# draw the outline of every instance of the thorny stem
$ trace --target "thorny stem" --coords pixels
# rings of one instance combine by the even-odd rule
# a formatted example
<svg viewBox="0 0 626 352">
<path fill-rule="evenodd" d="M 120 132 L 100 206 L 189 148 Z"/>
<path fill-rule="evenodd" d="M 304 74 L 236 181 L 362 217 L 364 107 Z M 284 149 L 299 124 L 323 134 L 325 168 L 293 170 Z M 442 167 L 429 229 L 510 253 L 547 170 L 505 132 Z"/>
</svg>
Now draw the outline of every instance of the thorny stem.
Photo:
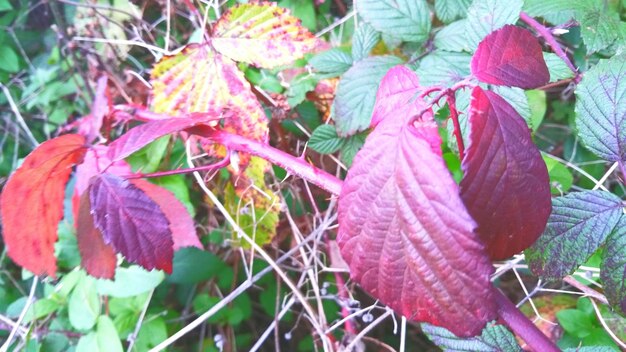
<svg viewBox="0 0 626 352">
<path fill-rule="evenodd" d="M 560 57 L 565 63 L 568 67 L 575 75 L 574 82 L 577 83 L 580 81 L 581 77 L 578 71 L 561 47 L 554 37 L 551 31 L 533 18 L 524 12 L 521 12 L 520 17 L 521 20 L 537 31 L 540 36 L 543 37 L 547 44 L 552 48 L 556 55 Z"/>
<path fill-rule="evenodd" d="M 165 171 L 145 174 L 141 173 L 137 173 L 124 177 L 127 179 L 152 178 L 162 177 L 181 174 L 187 174 L 198 171 L 213 171 L 228 166 L 230 162 L 229 155 L 227 155 L 224 159 L 212 164 L 200 166 L 192 168 L 188 168 L 172 170 Z"/>
<path fill-rule="evenodd" d="M 531 347 L 533 351 L 548 352 L 558 352 L 561 350 L 547 337 L 523 314 L 519 310 L 502 292 L 495 288 L 494 288 L 496 304 L 497 304 L 498 315 L 505 324 Z"/>
<path fill-rule="evenodd" d="M 295 157 L 282 151 L 263 143 L 251 140 L 241 136 L 221 131 L 211 130 L 205 136 L 218 143 L 222 144 L 231 150 L 249 153 L 258 156 L 267 160 L 302 178 L 335 195 L 339 195 L 342 187 L 343 181 L 328 173 L 308 163 L 303 159 Z"/>
<path fill-rule="evenodd" d="M 454 92 L 450 92 L 447 97 L 447 102 L 449 107 L 450 113 L 450 117 L 454 125 L 454 134 L 457 142 L 459 153 L 461 162 L 464 158 L 465 150 L 464 143 L 462 135 L 461 128 L 458 117 L 458 112 L 456 108 L 456 101 L 455 97 Z"/>
</svg>

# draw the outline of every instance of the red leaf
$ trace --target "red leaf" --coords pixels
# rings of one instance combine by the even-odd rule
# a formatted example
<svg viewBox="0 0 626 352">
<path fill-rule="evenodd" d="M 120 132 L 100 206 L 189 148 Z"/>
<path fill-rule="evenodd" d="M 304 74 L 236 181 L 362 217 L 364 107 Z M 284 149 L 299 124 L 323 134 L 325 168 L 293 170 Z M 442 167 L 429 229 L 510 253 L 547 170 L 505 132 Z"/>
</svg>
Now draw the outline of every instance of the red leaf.
<svg viewBox="0 0 626 352">
<path fill-rule="evenodd" d="M 549 72 L 543 56 L 541 46 L 536 38 L 528 30 L 512 25 L 507 25 L 502 28 L 491 33 L 479 44 L 471 62 L 471 68 L 472 74 L 485 83 L 518 87 L 526 89 L 532 89 L 547 84 L 550 78 Z"/>
<path fill-rule="evenodd" d="M 105 243 L 112 245 L 114 249 L 124 255 L 128 261 L 139 264 L 147 269 L 161 269 L 168 273 L 172 272 L 173 246 L 172 235 L 169 222 L 159 205 L 133 184 L 115 175 L 105 173 L 93 178 L 89 190 L 91 206 L 95 225 L 102 232 Z"/>
<path fill-rule="evenodd" d="M 117 259 L 116 255 L 112 247 L 104 242 L 102 234 L 94 225 L 89 197 L 89 193 L 85 192 L 80 198 L 80 205 L 76 222 L 77 226 L 77 237 L 78 247 L 81 258 L 81 265 L 90 275 L 98 278 L 113 279 L 115 274 Z"/>
<path fill-rule="evenodd" d="M 352 279 L 380 301 L 408 318 L 444 327 L 459 336 L 476 335 L 496 314 L 489 277 L 493 269 L 481 243 L 474 232 L 475 224 L 467 212 L 459 196 L 458 189 L 441 156 L 440 146 L 434 147 L 433 140 L 441 143 L 431 111 L 423 115 L 425 119 L 414 125 L 407 124 L 412 116 L 407 109 L 384 119 L 367 139 L 363 148 L 357 155 L 344 183 L 339 199 L 339 231 L 337 240 L 343 257 L 349 265 Z"/>
<path fill-rule="evenodd" d="M 376 102 L 373 111 L 371 126 L 374 127 L 391 112 L 402 106 L 408 105 L 412 98 L 419 106 L 417 95 L 420 90 L 419 81 L 417 76 L 414 72 L 402 65 L 398 65 L 389 70 L 381 82 L 378 89 L 376 97 Z"/>
<path fill-rule="evenodd" d="M 56 260 L 54 254 L 54 244 L 57 239 L 57 232 L 58 224 L 63 215 L 63 201 L 65 193 L 65 186 L 74 165 L 80 162 L 86 150 L 84 137 L 76 134 L 68 134 L 46 141 L 25 158 L 23 163 L 9 179 L 1 195 L 0 202 L 3 225 L 3 237 L 9 256 L 18 264 L 37 275 L 46 275 L 55 276 L 56 268 Z"/>
<path fill-rule="evenodd" d="M 462 198 L 469 212 L 478 224 L 478 234 L 486 245 L 488 254 L 494 259 L 504 259 L 530 246 L 544 230 L 551 211 L 551 197 L 548 172 L 539 151 L 532 141 L 529 128 L 524 120 L 509 103 L 495 93 L 475 87 L 472 94 L 469 122 L 470 126 L 469 143 L 462 165 L 465 175 L 460 185 Z"/>
<path fill-rule="evenodd" d="M 147 181 L 139 179 L 130 181 L 136 186 L 148 195 L 152 200 L 158 204 L 168 220 L 170 224 L 170 228 L 172 235 L 174 251 L 184 247 L 192 247 L 203 248 L 198 238 L 193 220 L 185 207 L 175 196 L 175 195 L 166 189 L 158 186 Z"/>
<path fill-rule="evenodd" d="M 130 130 L 109 145 L 109 149 L 108 156 L 113 162 L 121 160 L 127 157 L 160 137 L 196 126 L 209 123 L 217 123 L 220 117 L 220 113 L 216 112 L 209 112 L 205 114 L 192 114 L 187 117 L 151 121 L 138 126 Z"/>
<path fill-rule="evenodd" d="M 108 155 L 109 147 L 102 145 L 97 145 L 91 147 L 86 153 L 84 157 L 83 163 L 77 166 L 75 177 L 76 179 L 72 203 L 73 212 L 75 220 L 78 217 L 79 203 L 82 193 L 88 188 L 91 178 L 105 171 L 120 176 L 132 175 L 132 170 L 129 164 L 123 160 L 112 162 Z"/>
</svg>

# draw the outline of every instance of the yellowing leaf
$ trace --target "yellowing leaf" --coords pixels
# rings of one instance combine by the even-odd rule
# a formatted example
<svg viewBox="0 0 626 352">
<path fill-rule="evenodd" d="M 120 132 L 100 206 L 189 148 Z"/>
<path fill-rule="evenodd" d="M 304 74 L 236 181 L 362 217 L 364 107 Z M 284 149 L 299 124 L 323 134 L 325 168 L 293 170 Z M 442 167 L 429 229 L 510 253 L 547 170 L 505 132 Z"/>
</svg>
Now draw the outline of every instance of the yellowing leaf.
<svg viewBox="0 0 626 352">
<path fill-rule="evenodd" d="M 228 107 L 236 109 L 236 113 L 229 114 L 224 122 L 224 129 L 260 141 L 265 141 L 267 137 L 267 119 L 261 106 L 251 90 L 249 83 L 233 61 L 217 53 L 207 45 L 192 44 L 183 49 L 179 54 L 165 58 L 155 66 L 152 72 L 151 82 L 153 86 L 151 101 L 151 107 L 155 112 L 173 115 L 180 115 L 218 110 Z"/>
<path fill-rule="evenodd" d="M 227 185 L 224 196 L 224 204 L 226 208 L 244 232 L 254 239 L 257 244 L 262 245 L 269 243 L 276 234 L 276 226 L 278 226 L 280 205 L 278 196 L 266 185 L 264 180 L 265 174 L 269 169 L 269 163 L 263 159 L 256 157 L 251 157 L 249 165 L 243 173 L 233 177 L 232 182 Z M 242 241 L 240 245 L 245 248 L 250 248 L 248 244 Z M 236 234 L 233 230 L 233 237 L 237 238 Z"/>
<path fill-rule="evenodd" d="M 308 51 L 314 48 L 318 43 L 318 39 L 301 25 L 301 21 L 290 14 L 288 10 L 267 2 L 251 4 L 244 4 L 233 7 L 224 13 L 213 29 L 212 36 L 212 45 L 220 53 L 236 61 L 244 62 L 265 68 L 272 68 L 290 63 L 301 57 Z"/>
</svg>

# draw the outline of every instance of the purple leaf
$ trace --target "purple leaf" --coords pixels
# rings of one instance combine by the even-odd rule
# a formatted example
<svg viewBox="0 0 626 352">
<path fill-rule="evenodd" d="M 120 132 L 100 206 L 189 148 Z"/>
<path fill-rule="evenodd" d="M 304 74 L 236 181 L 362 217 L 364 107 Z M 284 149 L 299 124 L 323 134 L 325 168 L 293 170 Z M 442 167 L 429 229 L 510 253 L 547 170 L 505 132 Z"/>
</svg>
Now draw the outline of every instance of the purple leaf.
<svg viewBox="0 0 626 352">
<path fill-rule="evenodd" d="M 484 83 L 518 87 L 526 89 L 532 89 L 547 84 L 551 78 L 544 59 L 541 46 L 536 38 L 528 30 L 512 25 L 507 25 L 502 28 L 491 33 L 479 44 L 471 62 L 471 73 Z"/>
<path fill-rule="evenodd" d="M 460 198 L 458 189 L 441 156 L 440 139 L 430 111 L 424 114 L 422 120 L 410 126 L 410 119 L 419 108 L 412 104 L 395 111 L 396 115 L 385 118 L 368 138 L 363 148 L 357 155 L 344 183 L 339 199 L 339 231 L 337 240 L 344 258 L 350 267 L 351 277 L 373 296 L 407 318 L 444 327 L 459 336 L 472 336 L 478 334 L 488 321 L 495 317 L 496 310 L 489 278 L 493 269 L 481 243 L 474 232 L 475 224 L 467 212 Z"/>
<path fill-rule="evenodd" d="M 174 118 L 162 120 L 151 121 L 138 126 L 130 130 L 109 145 L 108 155 L 112 162 L 122 160 L 160 137 L 200 125 L 207 124 L 216 124 L 220 117 L 220 113 L 213 112 L 198 114 L 192 114 L 187 117 Z"/>
<path fill-rule="evenodd" d="M 504 259 L 530 246 L 543 231 L 551 211 L 551 196 L 548 171 L 539 151 L 532 141 L 529 128 L 524 120 L 509 103 L 495 93 L 476 87 L 472 93 L 469 121 L 470 125 L 469 143 L 462 165 L 464 177 L 460 184 L 462 199 L 469 212 L 478 224 L 477 232 L 486 245 L 488 253 L 492 259 Z"/>
<path fill-rule="evenodd" d="M 390 69 L 384 77 L 381 82 L 378 89 L 371 122 L 371 126 L 374 127 L 384 118 L 399 107 L 407 105 L 413 99 L 417 102 L 417 96 L 420 90 L 419 80 L 417 76 L 414 72 L 402 65 L 398 65 Z"/>
<path fill-rule="evenodd" d="M 139 264 L 147 269 L 161 269 L 168 273 L 172 272 L 173 246 L 172 235 L 169 222 L 163 212 L 157 204 L 141 190 L 131 183 L 115 175 L 105 173 L 93 178 L 89 190 L 90 199 L 95 226 L 102 232 L 105 243 L 113 246 L 116 251 L 122 253 L 128 261 Z"/>
</svg>

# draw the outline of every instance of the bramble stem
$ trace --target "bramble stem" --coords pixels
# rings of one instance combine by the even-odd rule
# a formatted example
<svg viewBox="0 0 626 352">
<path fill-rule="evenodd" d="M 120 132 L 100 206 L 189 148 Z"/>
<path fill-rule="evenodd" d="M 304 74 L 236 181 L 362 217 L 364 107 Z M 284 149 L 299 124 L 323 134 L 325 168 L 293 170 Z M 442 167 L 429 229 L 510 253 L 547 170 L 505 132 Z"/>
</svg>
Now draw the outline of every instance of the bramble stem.
<svg viewBox="0 0 626 352">
<path fill-rule="evenodd" d="M 547 44 L 552 48 L 556 55 L 560 57 L 565 63 L 568 67 L 575 75 L 574 81 L 577 83 L 580 81 L 580 76 L 578 71 L 561 47 L 554 37 L 550 30 L 541 24 L 533 18 L 524 12 L 520 12 L 520 19 L 531 27 L 536 30 L 539 35 L 544 38 Z"/>
<path fill-rule="evenodd" d="M 207 137 L 231 150 L 239 151 L 255 155 L 265 159 L 306 180 L 335 195 L 339 195 L 342 187 L 343 181 L 332 175 L 306 162 L 304 159 L 293 156 L 271 146 L 260 142 L 251 140 L 241 136 L 217 130 L 211 130 L 203 137 Z"/>
<path fill-rule="evenodd" d="M 464 142 L 463 140 L 461 128 L 458 117 L 458 112 L 456 108 L 456 101 L 454 92 L 450 92 L 447 97 L 447 102 L 449 107 L 450 113 L 450 117 L 454 125 L 454 133 L 457 143 L 459 152 L 460 160 L 463 161 L 465 152 Z"/>
<path fill-rule="evenodd" d="M 529 347 L 534 351 L 549 352 L 558 352 L 561 350 L 549 339 L 523 314 L 519 310 L 501 291 L 494 287 L 495 294 L 495 298 L 498 309 L 498 315 L 510 329 L 526 342 Z"/>
</svg>

